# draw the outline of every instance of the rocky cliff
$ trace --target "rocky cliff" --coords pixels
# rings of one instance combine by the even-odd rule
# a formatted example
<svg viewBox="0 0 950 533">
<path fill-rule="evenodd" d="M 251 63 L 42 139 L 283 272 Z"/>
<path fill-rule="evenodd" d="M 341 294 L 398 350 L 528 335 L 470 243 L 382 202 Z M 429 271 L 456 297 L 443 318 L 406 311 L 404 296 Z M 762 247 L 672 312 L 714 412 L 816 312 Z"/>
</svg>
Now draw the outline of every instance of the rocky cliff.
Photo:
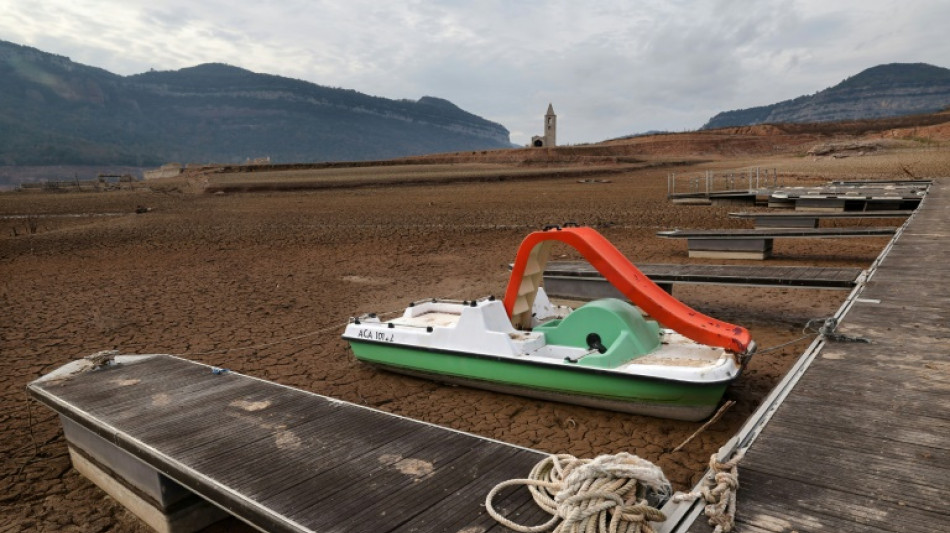
<svg viewBox="0 0 950 533">
<path fill-rule="evenodd" d="M 866 119 L 935 112 L 950 107 L 950 70 L 922 63 L 910 64 L 890 64 L 873 67 L 845 80 L 837 85 L 814 94 L 766 106 L 723 112 L 711 118 L 701 129 L 709 129 L 768 123 L 788 123 L 821 122 Z"/>
</svg>

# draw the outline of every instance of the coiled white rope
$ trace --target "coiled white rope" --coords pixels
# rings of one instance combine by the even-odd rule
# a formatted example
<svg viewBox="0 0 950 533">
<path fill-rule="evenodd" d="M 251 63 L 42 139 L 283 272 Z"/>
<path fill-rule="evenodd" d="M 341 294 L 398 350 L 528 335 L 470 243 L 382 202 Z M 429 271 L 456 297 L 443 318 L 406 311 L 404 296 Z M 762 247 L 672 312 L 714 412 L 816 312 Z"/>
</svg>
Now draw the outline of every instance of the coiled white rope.
<svg viewBox="0 0 950 533">
<path fill-rule="evenodd" d="M 568 454 L 551 455 L 535 465 L 527 479 L 508 480 L 498 484 L 487 495 L 485 503 L 487 512 L 502 525 L 520 533 L 540 533 L 555 527 L 552 533 L 656 533 L 650 522 L 665 522 L 666 516 L 646 500 L 648 490 L 662 500 L 670 493 L 671 487 L 661 469 L 650 462 L 628 453 L 602 455 L 594 459 L 580 459 Z M 702 497 L 706 504 L 704 512 L 715 533 L 730 533 L 734 527 L 738 481 L 738 465 L 746 451 L 740 450 L 729 461 L 720 462 L 714 453 L 709 462 L 710 472 L 703 478 L 701 487 L 694 492 L 674 494 L 672 498 L 674 502 L 691 501 Z M 516 485 L 526 485 L 538 506 L 553 516 L 548 522 L 533 526 L 518 524 L 501 515 L 493 506 L 493 500 L 502 489 Z"/>
<path fill-rule="evenodd" d="M 650 522 L 663 522 L 666 516 L 646 500 L 648 490 L 660 496 L 670 494 L 671 486 L 660 468 L 647 461 L 629 453 L 621 453 L 616 455 L 603 455 L 593 459 L 580 459 L 567 454 L 551 455 L 535 465 L 528 478 L 504 481 L 493 488 L 486 497 L 485 505 L 489 514 L 504 526 L 521 533 L 540 533 L 556 526 L 553 533 L 591 533 L 598 532 L 621 533 L 655 533 Z M 493 499 L 502 489 L 515 485 L 526 485 L 538 505 L 553 516 L 548 522 L 534 526 L 518 524 L 502 516 L 493 506 Z"/>
</svg>

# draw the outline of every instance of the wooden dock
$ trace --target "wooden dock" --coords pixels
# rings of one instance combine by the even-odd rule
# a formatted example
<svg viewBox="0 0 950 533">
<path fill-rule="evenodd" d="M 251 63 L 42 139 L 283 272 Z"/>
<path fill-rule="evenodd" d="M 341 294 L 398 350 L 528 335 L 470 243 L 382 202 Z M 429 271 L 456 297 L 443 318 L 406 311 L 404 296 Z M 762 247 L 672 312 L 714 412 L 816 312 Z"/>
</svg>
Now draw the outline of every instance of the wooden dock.
<svg viewBox="0 0 950 533">
<path fill-rule="evenodd" d="M 672 239 L 687 239 L 689 258 L 742 259 L 764 260 L 771 256 L 774 239 L 789 238 L 843 238 L 887 236 L 895 233 L 895 228 L 869 227 L 851 228 L 779 228 L 757 229 L 694 229 L 661 231 L 656 233 L 658 237 Z"/>
<path fill-rule="evenodd" d="M 832 185 L 820 187 L 785 187 L 771 190 L 768 196 L 768 207 L 789 207 L 799 210 L 830 211 L 834 212 L 876 210 L 903 210 L 916 208 L 930 183 L 915 184 L 909 185 Z"/>
<path fill-rule="evenodd" d="M 863 273 L 861 268 L 839 268 L 783 266 L 715 265 L 689 264 L 642 264 L 637 267 L 653 281 L 671 293 L 673 284 L 694 284 L 844 290 L 852 290 Z M 585 261 L 552 261 L 547 264 L 543 275 L 545 291 L 549 296 L 585 300 L 611 297 L 624 299 L 625 297 L 603 278 L 595 268 Z"/>
<path fill-rule="evenodd" d="M 838 333 L 870 339 L 871 344 L 825 340 L 817 346 L 815 357 L 749 449 L 740 467 L 737 527 L 742 532 L 936 532 L 950 529 L 950 262 L 950 182 L 935 182 L 924 202 L 881 257 L 868 282 L 843 317 Z M 689 529 L 695 533 L 710 531 L 701 519 Z"/>
<path fill-rule="evenodd" d="M 731 218 L 746 219 L 752 218 L 756 229 L 777 228 L 818 228 L 820 219 L 859 219 L 863 220 L 872 219 L 882 219 L 905 218 L 913 214 L 913 210 L 888 210 L 884 211 L 858 211 L 836 212 L 809 212 L 805 211 L 787 212 L 736 212 L 728 214 Z"/>
<path fill-rule="evenodd" d="M 231 372 L 214 372 L 211 367 L 165 355 L 130 357 L 100 369 L 68 375 L 54 373 L 29 384 L 29 393 L 61 415 L 71 453 L 103 474 L 106 480 L 151 512 L 171 514 L 183 498 L 165 501 L 168 492 L 192 493 L 263 531 L 376 531 L 506 531 L 485 512 L 482 504 L 489 489 L 503 480 L 525 476 L 545 454 L 377 411 Z M 539 523 L 546 518 L 525 490 L 513 491 L 500 502 L 504 513 L 522 522 Z M 144 469 L 147 482 L 134 483 Z M 116 477 L 115 469 L 128 474 Z"/>
<path fill-rule="evenodd" d="M 828 183 L 832 186 L 878 186 L 876 187 L 887 186 L 916 187 L 927 187 L 934 182 L 930 179 L 897 179 L 895 180 L 835 180 Z"/>
<path fill-rule="evenodd" d="M 737 190 L 725 190 L 706 192 L 669 193 L 668 197 L 674 204 L 697 205 L 730 204 L 741 204 L 746 203 L 751 204 L 755 203 L 757 191 L 753 189 L 741 189 Z"/>
</svg>

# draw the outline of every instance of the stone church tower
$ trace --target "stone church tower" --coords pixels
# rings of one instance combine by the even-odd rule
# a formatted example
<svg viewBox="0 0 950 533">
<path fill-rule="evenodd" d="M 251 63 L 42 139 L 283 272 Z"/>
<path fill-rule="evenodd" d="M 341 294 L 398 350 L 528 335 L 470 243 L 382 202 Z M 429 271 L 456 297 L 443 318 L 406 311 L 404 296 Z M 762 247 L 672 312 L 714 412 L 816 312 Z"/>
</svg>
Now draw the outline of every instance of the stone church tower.
<svg viewBox="0 0 950 533">
<path fill-rule="evenodd" d="M 556 146 L 556 126 L 557 118 L 553 109 L 553 105 L 549 103 L 547 111 L 544 117 L 544 132 L 543 136 L 533 136 L 531 142 L 531 146 L 536 147 L 552 147 Z"/>
<path fill-rule="evenodd" d="M 557 118 L 554 112 L 552 104 L 550 102 L 545 117 L 544 142 L 544 147 L 552 147 L 556 146 L 556 122 Z"/>
</svg>

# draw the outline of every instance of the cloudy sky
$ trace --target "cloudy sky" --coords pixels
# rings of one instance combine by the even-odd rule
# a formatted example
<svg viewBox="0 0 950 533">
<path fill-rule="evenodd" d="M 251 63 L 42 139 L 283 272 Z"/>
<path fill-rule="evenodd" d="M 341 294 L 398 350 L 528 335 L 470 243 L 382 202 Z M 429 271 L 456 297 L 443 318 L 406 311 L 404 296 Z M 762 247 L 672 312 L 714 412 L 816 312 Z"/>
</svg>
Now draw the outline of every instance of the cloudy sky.
<svg viewBox="0 0 950 533">
<path fill-rule="evenodd" d="M 719 111 L 769 104 L 827 88 L 868 67 L 890 62 L 923 62 L 950 68 L 950 41 L 947 37 L 950 0 L 648 0 L 548 1 L 458 0 L 409 1 L 349 0 L 39 0 L 0 0 L 0 39 L 34 47 L 124 75 L 154 70 L 171 70 L 208 62 L 223 62 L 258 72 L 276 74 L 390 98 L 441 97 L 510 129 L 512 142 L 523 144 L 542 129 L 542 115 L 551 101 L 558 116 L 558 140 L 560 144 L 590 142 L 651 130 L 694 130 Z"/>
</svg>

